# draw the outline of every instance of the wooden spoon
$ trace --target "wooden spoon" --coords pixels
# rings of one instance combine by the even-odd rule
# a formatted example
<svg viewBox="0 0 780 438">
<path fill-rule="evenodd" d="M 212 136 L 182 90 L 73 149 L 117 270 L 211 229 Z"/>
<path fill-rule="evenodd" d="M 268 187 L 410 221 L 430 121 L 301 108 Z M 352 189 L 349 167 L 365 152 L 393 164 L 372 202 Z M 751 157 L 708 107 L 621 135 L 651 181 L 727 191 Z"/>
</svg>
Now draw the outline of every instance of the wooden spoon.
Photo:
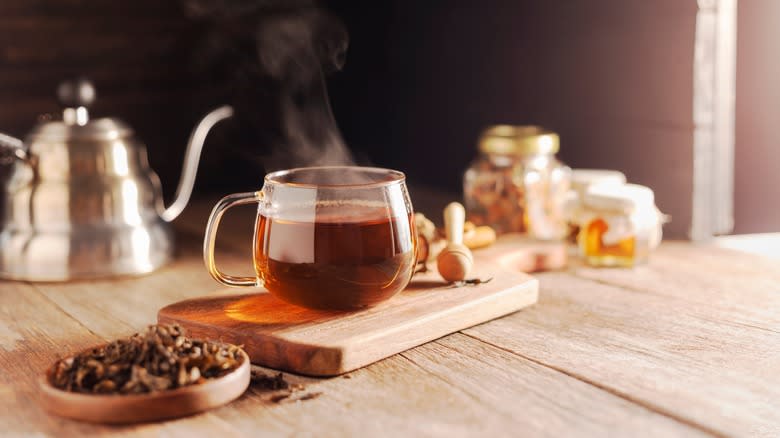
<svg viewBox="0 0 780 438">
<path fill-rule="evenodd" d="M 444 210 L 444 219 L 447 245 L 437 257 L 437 267 L 440 274 L 446 281 L 452 282 L 465 280 L 472 268 L 474 262 L 472 253 L 469 248 L 463 245 L 463 235 L 465 215 L 464 207 L 460 203 L 454 202 L 447 205 Z"/>
<path fill-rule="evenodd" d="M 219 378 L 207 379 L 204 383 L 186 386 L 180 388 L 145 394 L 131 395 L 119 395 L 87 394 L 64 391 L 51 385 L 49 378 L 55 367 L 50 368 L 39 381 L 42 393 L 41 401 L 45 410 L 56 415 L 73 419 L 90 422 L 115 424 L 144 422 L 175 418 L 190 415 L 223 405 L 239 397 L 250 384 L 250 362 L 248 356 L 242 351 L 242 361 L 238 368 Z"/>
</svg>

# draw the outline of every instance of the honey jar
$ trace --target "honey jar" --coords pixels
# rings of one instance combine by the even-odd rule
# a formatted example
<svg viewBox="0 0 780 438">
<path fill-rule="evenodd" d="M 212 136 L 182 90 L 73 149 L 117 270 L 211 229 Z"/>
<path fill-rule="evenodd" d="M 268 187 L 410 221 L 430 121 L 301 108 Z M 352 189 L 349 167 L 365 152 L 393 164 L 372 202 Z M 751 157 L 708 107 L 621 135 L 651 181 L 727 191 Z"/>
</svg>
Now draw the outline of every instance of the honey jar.
<svg viewBox="0 0 780 438">
<path fill-rule="evenodd" d="M 568 226 L 568 240 L 572 243 L 576 243 L 577 235 L 579 231 L 579 216 L 582 210 L 583 198 L 588 188 L 598 184 L 602 184 L 616 186 L 622 185 L 626 183 L 626 177 L 622 172 L 614 170 L 598 169 L 573 169 L 571 175 L 571 189 L 567 195 L 564 208 Z"/>
<path fill-rule="evenodd" d="M 478 225 L 490 225 L 497 233 L 526 232 L 532 237 L 544 240 L 560 239 L 566 236 L 567 226 L 563 208 L 570 181 L 570 169 L 554 157 L 559 149 L 559 138 L 557 134 L 537 126 L 496 125 L 484 130 L 479 141 L 479 155 L 465 172 L 463 181 L 464 199 L 468 220 Z"/>
<path fill-rule="evenodd" d="M 580 252 L 586 263 L 593 266 L 610 267 L 629 267 L 645 262 L 650 252 L 658 246 L 661 240 L 663 217 L 655 205 L 653 191 L 647 187 L 635 184 L 613 185 L 601 185 L 590 186 L 584 194 L 580 219 L 580 230 L 577 238 Z"/>
</svg>

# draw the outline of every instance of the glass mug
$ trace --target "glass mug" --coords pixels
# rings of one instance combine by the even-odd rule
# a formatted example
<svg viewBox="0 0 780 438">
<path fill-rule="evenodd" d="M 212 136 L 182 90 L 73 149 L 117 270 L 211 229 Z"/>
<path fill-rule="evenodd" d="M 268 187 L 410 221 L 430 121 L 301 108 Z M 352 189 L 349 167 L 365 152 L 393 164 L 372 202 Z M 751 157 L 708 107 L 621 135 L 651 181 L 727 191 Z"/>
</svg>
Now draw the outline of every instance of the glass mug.
<svg viewBox="0 0 780 438">
<path fill-rule="evenodd" d="M 417 237 L 414 227 L 413 210 L 402 172 L 377 168 L 340 166 L 303 168 L 279 171 L 267 174 L 261 191 L 228 195 L 217 203 L 211 213 L 206 230 L 204 244 L 204 261 L 212 277 L 222 284 L 240 287 L 264 287 L 278 299 L 307 308 L 329 310 L 353 310 L 372 306 L 390 298 L 405 288 L 411 279 L 416 262 Z M 258 203 L 254 235 L 253 257 L 256 275 L 252 277 L 235 276 L 222 273 L 215 264 L 214 251 L 217 229 L 224 212 L 232 206 Z"/>
</svg>

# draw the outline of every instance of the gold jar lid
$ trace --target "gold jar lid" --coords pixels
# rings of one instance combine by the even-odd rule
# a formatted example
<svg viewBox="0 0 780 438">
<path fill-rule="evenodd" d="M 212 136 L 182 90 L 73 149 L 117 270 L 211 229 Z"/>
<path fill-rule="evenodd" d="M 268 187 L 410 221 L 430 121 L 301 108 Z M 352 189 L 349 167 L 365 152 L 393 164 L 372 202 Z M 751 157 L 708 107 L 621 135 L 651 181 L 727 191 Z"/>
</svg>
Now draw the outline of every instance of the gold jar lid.
<svg viewBox="0 0 780 438">
<path fill-rule="evenodd" d="M 495 125 L 486 129 L 481 135 L 479 141 L 479 149 L 484 153 L 502 155 L 521 155 L 554 154 L 559 151 L 559 136 L 555 133 L 539 126 L 529 125 Z"/>
</svg>

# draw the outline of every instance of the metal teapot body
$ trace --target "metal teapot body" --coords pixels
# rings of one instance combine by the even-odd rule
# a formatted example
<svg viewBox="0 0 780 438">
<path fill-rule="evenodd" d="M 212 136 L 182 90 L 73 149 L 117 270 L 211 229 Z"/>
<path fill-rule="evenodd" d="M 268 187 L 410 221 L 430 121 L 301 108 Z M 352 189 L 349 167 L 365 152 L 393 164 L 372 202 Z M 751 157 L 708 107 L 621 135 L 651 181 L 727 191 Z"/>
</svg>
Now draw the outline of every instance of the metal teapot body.
<svg viewBox="0 0 780 438">
<path fill-rule="evenodd" d="M 64 84 L 59 93 L 65 108 L 62 121 L 46 122 L 35 127 L 24 142 L 7 136 L 0 137 L 0 147 L 12 161 L 4 191 L 4 211 L 0 223 L 0 278 L 33 281 L 56 281 L 149 273 L 168 262 L 173 256 L 174 240 L 170 222 L 181 213 L 190 198 L 205 137 L 215 123 L 232 115 L 232 107 L 223 106 L 207 114 L 194 129 L 185 154 L 182 174 L 174 201 L 166 208 L 163 203 L 159 178 L 149 166 L 145 147 L 126 124 L 114 118 L 89 119 L 86 108 L 94 91 L 87 82 Z"/>
</svg>

